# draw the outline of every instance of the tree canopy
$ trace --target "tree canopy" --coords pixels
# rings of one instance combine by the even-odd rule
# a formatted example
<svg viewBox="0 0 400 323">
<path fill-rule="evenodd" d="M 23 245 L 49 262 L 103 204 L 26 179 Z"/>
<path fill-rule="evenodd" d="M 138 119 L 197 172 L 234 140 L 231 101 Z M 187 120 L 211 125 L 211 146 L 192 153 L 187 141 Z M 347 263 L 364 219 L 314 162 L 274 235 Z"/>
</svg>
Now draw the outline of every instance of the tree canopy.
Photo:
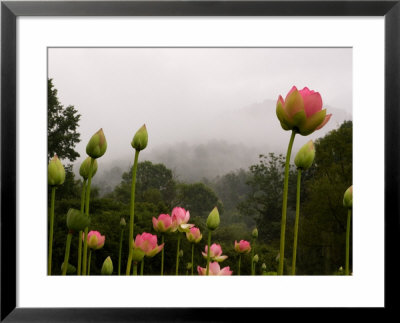
<svg viewBox="0 0 400 323">
<path fill-rule="evenodd" d="M 48 79 L 48 161 L 56 153 L 60 159 L 68 159 L 73 162 L 76 158 L 80 156 L 79 153 L 74 150 L 76 144 L 80 142 L 80 134 L 77 130 L 81 116 L 75 108 L 71 105 L 64 107 L 60 102 L 57 95 L 58 91 L 54 86 L 52 79 Z"/>
</svg>

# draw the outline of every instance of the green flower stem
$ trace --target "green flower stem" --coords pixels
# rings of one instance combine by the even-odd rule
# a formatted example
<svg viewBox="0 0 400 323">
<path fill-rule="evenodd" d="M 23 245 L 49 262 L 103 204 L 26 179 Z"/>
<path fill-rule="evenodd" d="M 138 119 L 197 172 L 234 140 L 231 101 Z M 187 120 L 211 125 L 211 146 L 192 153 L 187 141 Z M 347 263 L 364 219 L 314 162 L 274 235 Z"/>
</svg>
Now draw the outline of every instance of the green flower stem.
<svg viewBox="0 0 400 323">
<path fill-rule="evenodd" d="M 251 275 L 254 275 L 254 249 L 255 240 L 253 237 L 251 244 L 252 245 L 251 252 Z"/>
<path fill-rule="evenodd" d="M 191 275 L 193 275 L 193 268 L 194 264 L 193 266 L 194 258 L 194 243 L 192 243 L 192 250 L 191 265 Z"/>
<path fill-rule="evenodd" d="M 161 256 L 161 276 L 163 276 L 164 266 L 164 254 L 165 244 L 163 248 L 162 247 Z M 165 243 L 164 242 L 164 234 L 161 234 L 161 244 Z"/>
<path fill-rule="evenodd" d="M 121 267 L 121 263 L 122 251 L 122 247 L 123 237 L 124 229 L 121 229 L 120 241 L 119 252 L 118 270 L 118 275 L 120 275 Z"/>
<path fill-rule="evenodd" d="M 349 263 L 350 245 L 350 233 L 351 219 L 351 215 L 352 211 L 350 207 L 348 210 L 347 222 L 346 239 L 346 256 L 345 271 L 345 275 L 349 275 Z"/>
<path fill-rule="evenodd" d="M 239 254 L 238 269 L 238 275 L 240 275 L 241 263 L 241 254 Z"/>
<path fill-rule="evenodd" d="M 210 257 L 210 253 L 211 237 L 211 230 L 209 230 L 208 233 L 208 242 L 207 259 L 206 274 L 208 277 L 209 273 L 209 269 Z"/>
<path fill-rule="evenodd" d="M 69 256 L 70 252 L 70 248 L 72 237 L 72 232 L 69 232 L 67 236 L 66 245 L 64 261 L 62 271 L 62 275 L 66 275 L 67 270 L 68 266 Z"/>
<path fill-rule="evenodd" d="M 85 213 L 88 217 L 89 215 L 89 209 L 90 193 L 93 167 L 95 159 L 91 158 L 91 162 L 90 164 L 88 181 L 86 189 L 85 202 Z M 87 243 L 88 227 L 85 228 L 84 243 L 83 257 L 82 270 L 82 275 L 86 275 L 87 269 Z"/>
<path fill-rule="evenodd" d="M 82 257 L 82 235 L 83 231 L 82 230 L 79 232 L 78 239 L 78 260 L 77 275 L 81 275 Z M 85 196 L 86 184 L 87 180 L 85 179 L 84 179 L 82 187 L 81 200 L 81 208 L 80 210 L 82 214 L 84 212 Z"/>
<path fill-rule="evenodd" d="M 141 275 L 143 275 L 144 267 L 144 258 L 145 260 L 144 256 L 141 262 L 140 276 Z"/>
<path fill-rule="evenodd" d="M 139 152 L 141 151 L 135 150 L 135 153 L 134 164 L 132 168 L 132 174 L 131 193 L 130 214 L 129 240 L 129 253 L 126 272 L 126 276 L 130 274 L 133 252 L 133 247 L 134 225 L 134 212 L 135 194 L 136 176 L 138 160 Z"/>
<path fill-rule="evenodd" d="M 179 271 L 179 259 L 180 245 L 181 235 L 179 231 L 178 233 L 177 249 L 176 262 L 176 275 L 178 275 Z"/>
<path fill-rule="evenodd" d="M 52 263 L 52 256 L 53 240 L 53 236 L 54 228 L 53 230 L 54 224 L 54 213 L 55 197 L 55 193 L 56 187 L 54 186 L 52 186 L 51 191 L 51 198 L 50 217 L 50 225 L 49 240 L 49 244 L 48 263 L 48 275 L 51 275 Z"/>
<path fill-rule="evenodd" d="M 90 248 L 89 252 L 88 265 L 87 275 L 90 275 L 91 261 L 92 250 Z"/>
<path fill-rule="evenodd" d="M 300 167 L 298 170 L 297 183 L 296 206 L 296 214 L 294 232 L 294 240 L 293 251 L 292 266 L 292 270 L 291 274 L 295 276 L 296 266 L 297 245 L 298 239 L 298 234 L 299 220 L 300 200 L 300 194 L 301 174 L 301 170 Z"/>
<path fill-rule="evenodd" d="M 137 275 L 137 263 L 135 260 L 133 263 L 133 275 L 137 276 L 135 275 Z"/>
<path fill-rule="evenodd" d="M 285 241 L 286 219 L 287 207 L 288 185 L 289 175 L 289 171 L 291 152 L 296 133 L 293 129 L 291 136 L 288 147 L 286 157 L 285 167 L 284 188 L 283 195 L 282 214 L 281 225 L 280 248 L 280 255 L 279 260 L 278 275 L 283 275 L 284 255 Z"/>
</svg>

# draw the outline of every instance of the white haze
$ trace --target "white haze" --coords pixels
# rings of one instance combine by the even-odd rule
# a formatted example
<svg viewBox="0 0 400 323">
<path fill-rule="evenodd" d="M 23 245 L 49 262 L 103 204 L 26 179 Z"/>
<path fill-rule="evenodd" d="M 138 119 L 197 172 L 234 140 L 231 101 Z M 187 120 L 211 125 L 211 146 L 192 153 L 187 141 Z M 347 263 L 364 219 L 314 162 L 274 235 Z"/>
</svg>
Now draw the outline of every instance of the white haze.
<svg viewBox="0 0 400 323">
<path fill-rule="evenodd" d="M 246 168 L 257 160 L 259 154 L 271 152 L 283 153 L 286 149 L 290 133 L 282 130 L 275 114 L 276 101 L 279 95 L 285 96 L 294 84 L 300 89 L 306 86 L 321 93 L 324 105 L 333 116 L 329 123 L 322 129 L 307 137 L 300 136 L 295 140 L 294 151 L 310 139 L 315 139 L 336 128 L 343 120 L 352 120 L 352 50 L 348 48 L 50 48 L 48 58 L 48 76 L 53 79 L 61 103 L 65 106 L 74 105 L 81 115 L 80 125 L 81 141 L 76 147 L 81 156 L 74 164 L 78 166 L 86 156 L 85 147 L 89 139 L 99 128 L 103 128 L 108 144 L 107 152 L 99 161 L 100 166 L 98 180 L 114 168 L 114 178 L 132 163 L 133 151 L 130 142 L 137 129 L 145 122 L 149 135 L 149 146 L 140 154 L 140 159 L 164 163 L 173 170 L 178 178 L 192 181 L 224 173 L 241 167 Z"/>
</svg>

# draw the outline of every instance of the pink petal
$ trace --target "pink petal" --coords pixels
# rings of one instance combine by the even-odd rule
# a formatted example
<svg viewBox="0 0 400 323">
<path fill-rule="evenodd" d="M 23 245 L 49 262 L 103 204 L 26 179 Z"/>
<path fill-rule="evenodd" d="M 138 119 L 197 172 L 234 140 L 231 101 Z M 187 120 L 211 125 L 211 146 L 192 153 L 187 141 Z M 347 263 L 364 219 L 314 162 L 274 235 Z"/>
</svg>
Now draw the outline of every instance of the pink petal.
<svg viewBox="0 0 400 323">
<path fill-rule="evenodd" d="M 328 114 L 327 116 L 326 114 L 324 121 L 315 129 L 317 130 L 322 128 L 330 119 L 332 115 L 333 114 Z"/>
<path fill-rule="evenodd" d="M 142 235 L 138 234 L 136 237 L 135 242 L 135 246 L 138 247 L 143 243 L 143 240 Z"/>
<path fill-rule="evenodd" d="M 222 269 L 219 273 L 219 275 L 232 275 L 232 271 L 231 271 L 229 266 L 223 268 Z"/>
<path fill-rule="evenodd" d="M 285 102 L 286 101 L 288 97 L 293 91 L 297 90 L 296 86 L 293 86 L 286 96 L 285 98 Z"/>
<path fill-rule="evenodd" d="M 317 92 L 313 93 L 313 94 L 303 97 L 304 107 L 304 109 L 306 113 L 306 117 L 308 117 L 314 114 L 322 109 L 322 104 L 323 106 L 321 95 Z"/>
<path fill-rule="evenodd" d="M 203 268 L 199 266 L 198 265 L 197 270 L 200 276 L 201 275 L 206 275 L 206 268 Z"/>
<path fill-rule="evenodd" d="M 308 87 L 304 87 L 303 89 L 298 92 L 301 94 L 301 95 L 303 99 L 307 96 L 312 94 L 316 92 L 312 90 L 307 89 L 309 88 Z"/>
<path fill-rule="evenodd" d="M 209 274 L 213 273 L 211 274 L 213 275 L 218 275 L 218 274 L 220 271 L 220 266 L 218 262 L 211 262 L 209 265 Z"/>
<path fill-rule="evenodd" d="M 158 231 L 157 224 L 158 224 L 158 220 L 154 217 L 153 216 L 152 221 L 154 230 Z"/>
</svg>

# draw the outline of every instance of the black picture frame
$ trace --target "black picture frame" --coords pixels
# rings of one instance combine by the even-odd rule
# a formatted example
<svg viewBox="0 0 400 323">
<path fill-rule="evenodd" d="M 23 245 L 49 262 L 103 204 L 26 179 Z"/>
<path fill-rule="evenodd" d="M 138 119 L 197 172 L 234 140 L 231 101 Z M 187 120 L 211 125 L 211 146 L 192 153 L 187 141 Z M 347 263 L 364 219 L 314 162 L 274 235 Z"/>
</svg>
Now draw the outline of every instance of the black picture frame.
<svg viewBox="0 0 400 323">
<path fill-rule="evenodd" d="M 275 311 L 282 315 L 291 314 L 295 308 L 271 309 L 239 308 L 179 308 L 178 303 L 176 308 L 78 308 L 20 308 L 16 307 L 16 166 L 16 52 L 16 19 L 20 16 L 384 16 L 385 22 L 385 187 L 385 307 L 381 309 L 364 309 L 370 319 L 376 318 L 383 319 L 382 314 L 391 311 L 395 312 L 398 307 L 396 295 L 399 285 L 399 274 L 395 262 L 399 254 L 398 239 L 400 235 L 399 196 L 400 164 L 400 127 L 398 126 L 400 118 L 400 0 L 390 1 L 264 1 L 168 1 L 42 1 L 2 1 L 1 6 L 1 241 L 1 279 L 0 284 L 1 321 L 8 322 L 84 322 L 88 321 L 111 322 L 146 322 L 227 321 L 232 322 L 238 320 L 243 310 L 250 320 L 258 317 L 263 321 L 267 320 L 265 311 Z M 322 315 L 335 319 L 341 319 L 342 315 L 332 308 Z M 320 320 L 324 317 L 314 313 Z"/>
</svg>

